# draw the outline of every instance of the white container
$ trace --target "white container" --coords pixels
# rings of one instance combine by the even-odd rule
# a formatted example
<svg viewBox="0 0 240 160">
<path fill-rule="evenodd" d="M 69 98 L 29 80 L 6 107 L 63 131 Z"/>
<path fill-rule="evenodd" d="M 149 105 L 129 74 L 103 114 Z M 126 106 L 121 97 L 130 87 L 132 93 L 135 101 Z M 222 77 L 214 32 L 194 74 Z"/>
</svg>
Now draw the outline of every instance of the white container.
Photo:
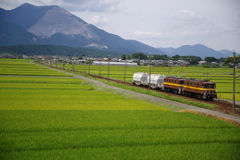
<svg viewBox="0 0 240 160">
<path fill-rule="evenodd" d="M 134 74 L 133 77 L 133 84 L 140 85 L 147 85 L 148 83 L 147 78 L 148 80 L 148 74 L 143 72 L 138 72 Z"/>
<path fill-rule="evenodd" d="M 164 85 L 164 78 L 167 76 L 163 75 L 155 74 L 151 74 L 151 76 L 148 76 L 147 80 L 149 84 L 149 82 L 149 77 L 150 79 L 150 84 L 149 85 L 151 86 L 149 87 L 156 89 L 156 88 L 160 88 L 163 89 Z"/>
</svg>

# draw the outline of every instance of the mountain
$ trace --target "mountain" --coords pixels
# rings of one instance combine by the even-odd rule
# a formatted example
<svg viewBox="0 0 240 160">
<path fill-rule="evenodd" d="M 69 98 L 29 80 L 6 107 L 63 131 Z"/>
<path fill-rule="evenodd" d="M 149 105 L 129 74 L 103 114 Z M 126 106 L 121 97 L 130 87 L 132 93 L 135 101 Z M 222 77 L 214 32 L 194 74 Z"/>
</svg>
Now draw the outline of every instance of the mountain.
<svg viewBox="0 0 240 160">
<path fill-rule="evenodd" d="M 160 48 L 158 49 L 164 51 L 169 55 L 171 56 L 175 55 L 186 56 L 192 55 L 201 57 L 203 60 L 206 57 L 216 57 L 214 58 L 228 57 L 228 56 L 224 54 L 201 44 L 198 44 L 194 45 L 184 45 L 178 48 L 175 49 L 173 48 L 168 49 Z M 167 50 L 170 52 L 166 52 Z"/>
<path fill-rule="evenodd" d="M 0 20 L 16 24 L 20 26 L 25 29 L 28 29 L 35 24 L 45 15 L 47 11 L 52 9 L 55 6 L 49 6 L 39 7 L 32 5 L 28 3 L 24 3 L 24 4 L 12 10 L 8 10 L 0 9 L 1 10 L 0 13 L 1 13 Z"/>
<path fill-rule="evenodd" d="M 171 54 L 173 51 L 174 50 L 176 49 L 171 47 L 165 48 L 163 48 L 159 47 L 158 49 L 164 52 L 168 55 L 172 55 Z"/>
<path fill-rule="evenodd" d="M 103 51 L 100 50 L 83 47 L 70 47 L 62 46 L 44 45 L 33 44 L 29 45 L 24 45 L 4 46 L 0 46 L 0 53 L 6 53 L 14 55 L 26 55 L 30 56 L 39 55 L 54 55 L 71 56 L 78 56 L 76 57 L 83 56 L 87 56 L 91 55 L 92 57 L 103 58 L 101 57 L 106 57 L 109 55 L 111 55 L 111 57 L 121 57 L 122 54 L 116 53 L 115 52 Z"/>
<path fill-rule="evenodd" d="M 149 53 L 155 53 L 155 48 L 149 46 L 135 40 L 128 40 L 128 41 L 138 47 L 140 51 L 141 50 L 142 52 Z M 157 54 L 165 54 L 165 52 L 161 51 L 159 51 L 161 52 Z"/>
<path fill-rule="evenodd" d="M 233 55 L 233 51 L 227 50 L 226 49 L 218 51 L 228 57 L 232 57 Z M 236 53 L 236 55 L 240 55 L 240 53 Z"/>
<path fill-rule="evenodd" d="M 191 55 L 191 54 L 195 56 L 198 56 L 202 58 L 209 57 L 211 57 L 220 58 L 225 56 L 219 52 L 216 51 L 212 49 L 200 44 L 197 44 L 192 46 L 189 45 L 185 45 L 178 48 L 174 50 L 173 50 L 172 54 L 174 55 L 178 54 L 185 55 Z"/>
<path fill-rule="evenodd" d="M 112 34 L 100 29 L 93 25 L 89 24 L 80 18 L 70 13 L 64 9 L 59 7 L 55 5 L 51 6 L 35 6 L 28 3 L 24 3 L 24 4 L 12 10 L 5 10 L 0 8 L 0 17 L 1 25 L 5 25 L 6 22 L 13 25 L 9 28 L 0 26 L 0 33 L 9 33 L 13 30 L 12 28 L 15 24 L 15 26 L 21 33 L 16 32 L 12 32 L 11 35 L 6 34 L 4 38 L 1 35 L 0 40 L 0 46 L 5 46 L 23 44 L 31 44 L 35 43 L 40 44 L 55 45 L 59 45 L 71 47 L 84 47 L 95 48 L 108 51 L 129 54 L 136 52 L 140 52 L 158 54 L 164 54 L 163 52 L 157 49 L 139 42 L 131 40 L 126 40 L 116 35 Z M 30 41 L 34 36 L 36 40 L 34 42 Z M 3 43 L 5 37 L 9 40 Z M 16 36 L 21 42 L 15 40 Z M 11 39 L 13 41 L 10 43 Z"/>
<path fill-rule="evenodd" d="M 15 24 L 0 21 L 0 44 L 4 46 L 15 45 L 33 44 L 37 44 L 37 43 L 41 42 L 41 39 L 40 39 L 36 36 L 33 34 L 28 32 L 21 27 Z"/>
</svg>

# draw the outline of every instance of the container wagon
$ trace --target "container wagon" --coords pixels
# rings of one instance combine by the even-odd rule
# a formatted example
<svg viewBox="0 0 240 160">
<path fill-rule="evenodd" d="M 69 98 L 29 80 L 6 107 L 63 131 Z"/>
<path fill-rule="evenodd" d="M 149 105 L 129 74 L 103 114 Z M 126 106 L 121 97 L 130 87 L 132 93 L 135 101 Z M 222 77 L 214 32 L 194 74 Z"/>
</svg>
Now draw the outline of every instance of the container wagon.
<svg viewBox="0 0 240 160">
<path fill-rule="evenodd" d="M 164 75 L 154 74 L 150 74 L 152 75 L 148 76 L 147 80 L 148 84 L 150 80 L 150 88 L 155 89 L 156 89 L 164 90 L 164 80 L 165 76 Z"/>
<path fill-rule="evenodd" d="M 142 72 L 138 72 L 133 75 L 133 79 L 132 83 L 138 86 L 143 85 L 148 85 L 148 83 L 147 79 L 149 75 L 146 73 Z"/>
</svg>

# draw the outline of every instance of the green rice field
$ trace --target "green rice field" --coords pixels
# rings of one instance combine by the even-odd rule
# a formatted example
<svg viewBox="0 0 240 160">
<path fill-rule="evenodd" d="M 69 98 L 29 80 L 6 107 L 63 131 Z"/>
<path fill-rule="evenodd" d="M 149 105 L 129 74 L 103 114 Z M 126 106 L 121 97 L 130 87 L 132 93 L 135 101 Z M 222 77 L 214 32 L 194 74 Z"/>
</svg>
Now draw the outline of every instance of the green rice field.
<svg viewBox="0 0 240 160">
<path fill-rule="evenodd" d="M 16 76 L 64 76 L 69 77 L 72 75 L 69 75 L 59 72 L 54 71 L 31 63 L 30 62 L 29 60 L 13 59 L 0 59 L 0 75 L 4 75 L 9 76 L 13 75 Z"/>
<path fill-rule="evenodd" d="M 43 110 L 39 111 L 35 110 L 0 110 L 1 120 L 1 139 L 0 154 L 3 159 L 177 159 L 228 159 L 235 160 L 239 159 L 240 136 L 239 138 L 240 129 L 234 126 L 218 120 L 189 113 L 169 112 L 159 110 L 155 111 L 151 110 L 61 110 Z"/>
<path fill-rule="evenodd" d="M 217 87 L 218 97 L 220 98 L 232 100 L 233 82 L 233 75 L 231 75 L 234 71 L 230 68 L 204 68 L 200 66 L 196 67 L 181 67 L 175 66 L 177 67 L 172 67 L 169 74 L 174 76 L 181 77 L 189 78 L 206 79 L 210 79 L 210 81 L 215 82 L 217 83 Z M 91 65 L 90 67 L 87 65 L 74 65 L 74 69 L 77 71 L 94 74 L 112 78 L 124 81 L 124 77 L 125 77 L 125 81 L 130 82 L 132 81 L 132 77 L 134 73 L 138 72 L 142 72 L 149 73 L 149 67 L 147 66 L 135 67 L 127 67 L 126 70 L 126 76 L 125 74 L 125 70 L 124 66 L 110 66 L 109 71 L 109 76 L 108 73 L 108 66 L 97 66 Z M 240 101 L 240 70 L 239 67 L 236 71 L 237 76 L 236 81 L 236 96 L 235 96 L 237 101 Z M 152 67 L 152 74 L 157 74 L 168 75 L 168 67 Z M 71 65 L 66 65 L 65 68 L 71 68 Z M 61 67 L 61 65 L 58 66 Z"/>
<path fill-rule="evenodd" d="M 149 159 L 198 159 L 223 160 L 227 159 L 236 160 L 240 158 L 239 152 L 240 142 L 240 128 L 232 124 L 212 118 L 190 113 L 178 112 L 174 112 L 168 109 L 167 105 L 163 106 L 149 103 L 125 96 L 111 93 L 103 90 L 82 80 L 64 75 L 57 75 L 57 71 L 53 71 L 51 76 L 49 70 L 44 68 L 39 74 L 29 76 L 20 75 L 12 70 L 12 75 L 0 74 L 0 142 L 0 157 L 5 160 L 48 159 L 74 159 L 91 160 L 100 159 L 109 160 L 115 159 L 119 160 L 124 159 L 140 159 L 144 160 Z M 15 61 L 8 60 L 9 65 Z M 24 62 L 23 66 L 29 61 L 19 60 Z M 20 64 L 18 69 L 21 70 Z"/>
<path fill-rule="evenodd" d="M 167 110 L 167 109 L 152 105 L 148 103 L 126 98 L 121 96 L 112 94 L 108 92 L 98 91 L 92 87 L 84 84 L 82 80 L 70 78 L 54 78 L 14 77 L 0 77 L 0 84 L 1 90 L 0 95 L 1 99 L 0 104 L 2 110 L 150 110 Z M 106 102 L 109 104 L 106 106 Z"/>
</svg>

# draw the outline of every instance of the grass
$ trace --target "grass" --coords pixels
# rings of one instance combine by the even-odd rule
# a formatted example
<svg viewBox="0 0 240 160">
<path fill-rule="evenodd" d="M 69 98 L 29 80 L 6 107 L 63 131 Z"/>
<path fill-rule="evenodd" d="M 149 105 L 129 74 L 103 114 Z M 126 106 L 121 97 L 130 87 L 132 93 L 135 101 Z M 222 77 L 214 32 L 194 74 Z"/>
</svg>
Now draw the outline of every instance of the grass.
<svg viewBox="0 0 240 160">
<path fill-rule="evenodd" d="M 0 149 L 1 157 L 5 157 L 5 159 L 31 159 L 41 154 L 41 159 L 53 159 L 63 157 L 77 159 L 93 159 L 97 158 L 104 159 L 120 159 L 159 159 L 159 157 L 191 158 L 222 159 L 228 158 L 233 159 L 239 158 L 238 150 L 234 147 L 239 147 L 240 139 L 239 137 L 240 129 L 227 123 L 218 120 L 189 113 L 154 111 L 131 111 L 101 110 L 103 111 L 80 110 L 68 111 L 70 110 L 60 111 L 56 110 L 52 111 L 16 110 L 18 111 L 1 111 L 1 133 L 2 141 Z"/>
<path fill-rule="evenodd" d="M 71 75 L 66 74 L 48 69 L 31 63 L 29 63 L 29 60 L 11 59 L 0 59 L 0 75 L 10 76 L 14 75 L 15 76 L 54 76 L 60 76 L 71 77 Z"/>
<path fill-rule="evenodd" d="M 161 94 L 152 90 L 148 90 L 125 85 L 126 84 L 119 84 L 111 81 L 101 80 L 100 79 L 98 80 L 108 84 L 109 85 L 129 90 L 136 92 L 150 95 L 161 98 L 165 99 L 182 103 L 199 107 L 204 108 L 212 109 L 216 106 L 202 102 L 190 101 L 183 98 L 185 97 L 179 98 L 181 97 L 173 97 L 169 95 L 165 94 Z M 169 107 L 172 109 L 176 108 L 177 111 L 177 108 L 175 107 Z M 88 78 L 92 78 L 86 75 L 84 76 L 87 76 Z"/>
<path fill-rule="evenodd" d="M 211 81 L 216 82 L 217 84 L 217 90 L 219 95 L 221 95 L 221 98 L 226 99 L 232 100 L 232 97 L 227 96 L 229 95 L 227 94 L 232 93 L 232 87 L 233 79 L 232 81 L 233 76 L 230 74 L 233 72 L 231 68 L 214 68 L 192 67 L 181 67 L 175 66 L 177 67 L 172 67 L 170 71 L 170 75 L 177 76 L 182 76 L 186 78 L 211 79 Z M 95 66 L 90 66 L 90 67 L 82 65 L 76 65 L 74 66 L 75 70 L 93 74 L 108 77 L 108 66 Z M 124 78 L 124 67 L 120 66 L 110 66 L 109 73 L 109 77 L 115 79 L 122 80 L 123 82 Z M 137 72 L 144 72 L 148 73 L 149 71 L 149 67 L 147 66 L 143 66 L 139 67 L 127 67 L 126 72 L 126 81 L 131 83 L 133 74 Z M 152 70 L 152 74 L 157 74 L 168 75 L 168 72 L 166 67 L 153 67 Z M 236 78 L 236 100 L 240 102 L 240 78 L 238 78 L 240 77 Z M 236 74 L 240 75 L 240 69 L 236 69 Z M 66 65 L 66 68 L 71 68 L 71 65 Z"/>
<path fill-rule="evenodd" d="M 130 95 L 112 91 L 75 78 L 31 77 L 18 77 L 0 76 L 0 135 L 1 139 L 0 144 L 0 157 L 5 160 L 30 159 L 141 159 L 211 159 L 222 160 L 227 159 L 236 160 L 240 158 L 239 154 L 240 140 L 240 128 L 232 124 L 212 118 L 190 113 L 178 112 L 172 112 L 160 105 L 141 101 L 141 98 Z"/>
<path fill-rule="evenodd" d="M 196 110 L 186 109 L 187 110 L 182 110 L 179 112 L 185 112 L 197 114 L 206 116 L 215 118 L 216 119 L 222 120 L 232 124 L 236 125 L 240 127 L 240 122 L 232 120 L 231 119 L 222 117 L 215 115 L 210 114 L 197 111 Z"/>
<path fill-rule="evenodd" d="M 152 160 L 157 159 L 171 160 L 176 158 L 181 159 L 189 159 L 200 160 L 205 159 L 218 160 L 218 158 L 223 159 L 233 158 L 234 159 L 233 155 L 237 155 L 238 153 L 239 144 L 225 144 L 225 148 L 221 143 L 214 144 L 205 144 L 204 146 L 201 144 L 189 145 L 185 144 L 179 145 L 180 144 L 165 145 L 161 145 L 157 146 L 157 144 L 154 148 L 151 146 L 131 146 L 121 147 L 99 148 L 90 148 L 78 149 L 70 148 L 72 149 L 52 150 L 33 151 L 21 152 L 12 152 L 3 158 L 8 159 L 30 159 L 34 157 L 34 159 L 39 160 L 43 158 L 50 159 L 86 159 L 90 160 L 103 159 L 107 160 L 118 159 L 118 160 L 125 159 L 137 159 L 141 160 L 152 159 Z M 217 157 L 213 154 L 209 153 L 208 150 L 219 153 Z M 178 153 L 181 151 L 181 154 Z"/>
<path fill-rule="evenodd" d="M 164 103 L 157 101 L 156 101 L 146 98 L 125 92 L 113 89 L 104 87 L 102 87 L 92 82 L 85 82 L 85 84 L 89 85 L 95 88 L 100 91 L 110 92 L 111 93 L 123 96 L 129 98 L 135 99 L 147 102 L 148 103 L 154 104 L 160 106 L 161 106 L 168 109 L 172 111 L 179 111 L 185 109 L 182 107 L 176 106 Z"/>
<path fill-rule="evenodd" d="M 0 110 L 16 110 L 20 109 L 29 110 L 66 110 L 64 109 L 73 110 L 132 110 L 147 110 L 151 109 L 158 110 L 167 110 L 167 109 L 151 104 L 137 100 L 123 97 L 123 96 L 112 94 L 108 92 L 101 91 L 97 91 L 94 87 L 87 85 L 83 83 L 77 79 L 71 79 L 41 78 L 19 77 L 18 83 L 16 83 L 17 77 L 0 77 L 0 86 L 1 90 L 0 95 L 1 99 L 0 104 Z"/>
<path fill-rule="evenodd" d="M 161 98 L 169 100 L 178 102 L 190 105 L 196 106 L 198 107 L 211 109 L 215 107 L 214 105 L 209 104 L 202 102 L 203 103 L 199 102 L 191 101 L 184 99 L 184 96 L 183 98 L 173 97 L 169 95 L 165 94 L 160 94 L 159 92 L 151 91 L 153 90 L 148 90 L 140 88 L 132 87 L 133 86 L 128 86 L 121 84 L 120 84 L 113 82 L 106 82 L 109 84 L 117 87 L 122 88 L 133 91 L 146 94 Z"/>
</svg>

